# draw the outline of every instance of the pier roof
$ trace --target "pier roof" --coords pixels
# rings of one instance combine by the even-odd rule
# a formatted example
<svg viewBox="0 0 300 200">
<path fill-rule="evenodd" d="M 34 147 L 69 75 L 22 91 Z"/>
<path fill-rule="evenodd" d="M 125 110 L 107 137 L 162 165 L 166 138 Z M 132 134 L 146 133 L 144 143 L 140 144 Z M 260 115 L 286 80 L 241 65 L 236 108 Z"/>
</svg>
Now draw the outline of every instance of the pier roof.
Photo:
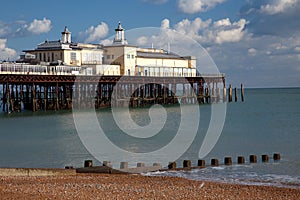
<svg viewBox="0 0 300 200">
<path fill-rule="evenodd" d="M 185 60 L 186 58 L 173 53 L 163 52 L 164 53 L 151 52 L 137 51 L 137 57 L 148 58 L 156 58 L 173 59 L 180 59 Z"/>
</svg>

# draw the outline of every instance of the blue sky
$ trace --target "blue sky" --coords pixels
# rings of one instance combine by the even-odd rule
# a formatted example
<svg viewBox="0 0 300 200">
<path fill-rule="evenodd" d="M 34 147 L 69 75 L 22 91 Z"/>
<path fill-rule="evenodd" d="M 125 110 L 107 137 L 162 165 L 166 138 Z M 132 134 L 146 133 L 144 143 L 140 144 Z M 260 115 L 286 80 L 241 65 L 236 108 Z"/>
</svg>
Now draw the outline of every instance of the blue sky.
<svg viewBox="0 0 300 200">
<path fill-rule="evenodd" d="M 247 87 L 277 87 L 300 86 L 300 12 L 300 0 L 185 0 L 131 0 L 127 1 L 121 0 L 108 1 L 90 0 L 77 2 L 68 0 L 60 1 L 11 0 L 1 4 L 0 25 L 0 60 L 14 59 L 26 49 L 32 49 L 45 40 L 60 40 L 60 33 L 66 25 L 72 33 L 73 41 L 80 42 L 99 43 L 114 34 L 114 29 L 120 20 L 126 30 L 145 27 L 164 27 L 175 30 L 192 38 L 198 42 L 206 49 L 217 65 L 220 71 L 226 73 L 227 83 L 231 83 L 236 86 L 243 82 Z"/>
</svg>

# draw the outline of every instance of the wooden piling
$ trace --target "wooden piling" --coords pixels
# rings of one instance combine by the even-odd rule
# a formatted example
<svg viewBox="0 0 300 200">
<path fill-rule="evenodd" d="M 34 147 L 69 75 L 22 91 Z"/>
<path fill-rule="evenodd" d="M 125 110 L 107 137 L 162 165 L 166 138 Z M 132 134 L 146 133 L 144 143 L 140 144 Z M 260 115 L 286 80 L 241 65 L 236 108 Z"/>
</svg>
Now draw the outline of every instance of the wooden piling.
<svg viewBox="0 0 300 200">
<path fill-rule="evenodd" d="M 268 155 L 264 155 L 266 154 L 262 155 L 262 162 L 268 162 L 269 160 L 269 159 Z"/>
<path fill-rule="evenodd" d="M 236 103 L 238 99 L 237 95 L 238 97 L 237 92 L 237 88 L 234 88 L 235 97 L 235 101 Z"/>
<path fill-rule="evenodd" d="M 183 167 L 186 168 L 191 168 L 191 161 L 189 160 L 184 160 L 183 163 Z"/>
<path fill-rule="evenodd" d="M 159 163 L 153 163 L 153 167 L 154 166 L 161 168 L 162 168 L 162 165 Z"/>
<path fill-rule="evenodd" d="M 238 156 L 237 161 L 238 164 L 244 164 L 245 162 L 245 158 L 242 156 Z"/>
<path fill-rule="evenodd" d="M 200 159 L 199 161 L 198 159 L 198 167 L 205 168 L 205 160 Z"/>
<path fill-rule="evenodd" d="M 228 102 L 232 102 L 232 87 L 230 83 L 229 89 Z"/>
<path fill-rule="evenodd" d="M 226 100 L 226 95 L 227 97 L 226 91 L 227 91 L 225 86 L 223 89 L 223 101 L 225 104 Z"/>
<path fill-rule="evenodd" d="M 111 161 L 103 161 L 103 166 L 112 167 L 112 165 Z"/>
<path fill-rule="evenodd" d="M 137 163 L 137 167 L 145 167 L 145 163 L 144 163 L 140 162 L 142 163 Z"/>
<path fill-rule="evenodd" d="M 168 166 L 168 169 L 171 170 L 175 170 L 176 168 L 176 162 L 170 162 Z"/>
<path fill-rule="evenodd" d="M 93 165 L 93 161 L 91 160 L 85 160 L 84 163 L 84 167 L 92 167 Z"/>
<path fill-rule="evenodd" d="M 218 159 L 214 158 L 212 159 L 211 160 L 211 166 L 215 167 L 218 166 L 219 166 L 219 162 Z"/>
<path fill-rule="evenodd" d="M 244 101 L 244 87 L 242 83 L 241 85 L 241 99 L 243 103 Z"/>
<path fill-rule="evenodd" d="M 273 156 L 274 161 L 277 161 L 281 159 L 281 157 L 279 153 L 274 153 Z"/>
<path fill-rule="evenodd" d="M 121 162 L 120 165 L 120 169 L 128 169 L 128 162 Z"/>
<path fill-rule="evenodd" d="M 257 163 L 257 156 L 255 155 L 250 155 L 250 158 L 249 156 L 250 163 Z"/>
<path fill-rule="evenodd" d="M 232 165 L 232 158 L 230 157 L 225 157 L 224 160 L 224 164 L 227 165 Z"/>
</svg>

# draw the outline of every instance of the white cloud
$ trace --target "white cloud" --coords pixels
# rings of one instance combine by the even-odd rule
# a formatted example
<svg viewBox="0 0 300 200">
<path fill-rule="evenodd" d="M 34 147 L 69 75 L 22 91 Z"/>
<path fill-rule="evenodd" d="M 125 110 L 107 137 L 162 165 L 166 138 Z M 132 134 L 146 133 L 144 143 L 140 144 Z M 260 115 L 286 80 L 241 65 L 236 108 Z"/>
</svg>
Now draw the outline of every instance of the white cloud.
<svg viewBox="0 0 300 200">
<path fill-rule="evenodd" d="M 175 30 L 182 34 L 186 35 L 198 41 L 199 42 L 205 42 L 206 39 L 206 42 L 208 38 L 205 35 L 205 31 L 210 28 L 209 27 L 211 24 L 211 19 L 204 21 L 200 18 L 195 18 L 195 19 L 191 21 L 187 19 L 185 19 L 179 22 L 174 26 Z"/>
<path fill-rule="evenodd" d="M 6 46 L 7 39 L 0 39 L 0 60 L 14 60 L 16 58 L 17 54 L 17 53 L 14 49 L 8 48 Z"/>
<path fill-rule="evenodd" d="M 173 28 L 180 33 L 191 37 L 197 41 L 201 43 L 215 43 L 220 44 L 230 42 L 238 42 L 244 38 L 247 34 L 245 27 L 247 23 L 245 19 L 241 19 L 238 21 L 232 23 L 228 18 L 219 20 L 214 22 L 210 19 L 204 21 L 200 18 L 196 18 L 192 20 L 185 19 L 177 23 Z"/>
<path fill-rule="evenodd" d="M 148 38 L 144 36 L 142 36 L 138 38 L 136 42 L 138 46 L 142 46 L 147 44 L 148 42 Z"/>
<path fill-rule="evenodd" d="M 257 54 L 257 50 L 255 48 L 252 48 L 248 49 L 248 55 L 253 56 L 255 56 Z"/>
<path fill-rule="evenodd" d="M 269 15 L 273 15 L 285 12 L 290 8 L 294 7 L 298 2 L 299 4 L 299 0 L 274 0 L 276 1 L 272 1 L 272 3 L 267 4 L 263 5 L 260 7 L 260 11 L 264 13 Z"/>
<path fill-rule="evenodd" d="M 51 29 L 51 20 L 44 18 L 42 19 L 44 20 L 39 20 L 35 19 L 31 22 L 29 26 L 25 25 L 25 26 L 29 32 L 30 32 L 34 34 L 46 33 L 50 31 Z"/>
<path fill-rule="evenodd" d="M 169 19 L 166 19 L 162 20 L 161 25 L 162 30 L 163 29 L 170 28 L 170 23 Z"/>
<path fill-rule="evenodd" d="M 247 25 L 247 29 L 257 36 L 266 35 L 279 35 L 283 37 L 288 37 L 300 34 L 300 19 L 299 21 L 300 14 L 300 0 L 247 0 L 245 4 L 240 11 L 241 17 L 246 19 L 250 22 Z"/>
<path fill-rule="evenodd" d="M 214 24 L 216 28 L 215 31 L 215 42 L 219 44 L 221 44 L 225 42 L 237 42 L 241 40 L 244 36 L 246 31 L 244 30 L 246 23 L 247 23 L 245 19 L 241 19 L 237 22 L 231 23 L 229 19 L 228 18 L 225 20 L 220 20 L 218 21 Z"/>
<path fill-rule="evenodd" d="M 220 4 L 226 1 L 227 0 L 178 0 L 178 4 L 177 5 L 180 10 L 184 13 L 190 14 L 194 14 L 200 12 L 204 12 L 214 7 L 218 4 Z"/>
<path fill-rule="evenodd" d="M 296 49 L 295 50 L 296 52 L 300 52 L 300 47 L 298 46 L 294 48 Z"/>
<path fill-rule="evenodd" d="M 79 35 L 80 38 L 84 38 L 84 42 L 88 43 L 93 42 L 99 41 L 99 40 L 107 35 L 109 31 L 108 25 L 106 23 L 102 22 L 100 24 L 96 26 L 97 27 L 92 26 L 85 31 L 84 32 L 80 32 Z"/>
</svg>

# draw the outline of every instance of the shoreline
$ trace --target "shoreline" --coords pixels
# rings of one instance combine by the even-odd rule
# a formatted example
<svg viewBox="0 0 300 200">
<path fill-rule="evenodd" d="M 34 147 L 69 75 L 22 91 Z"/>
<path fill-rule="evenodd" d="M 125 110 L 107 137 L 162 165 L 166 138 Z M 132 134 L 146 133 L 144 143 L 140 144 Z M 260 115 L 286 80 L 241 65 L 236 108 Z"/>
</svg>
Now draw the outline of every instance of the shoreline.
<svg viewBox="0 0 300 200">
<path fill-rule="evenodd" d="M 178 177 L 156 176 L 148 176 L 132 174 L 75 174 L 77 175 L 53 176 L 0 176 L 0 195 L 2 199 L 12 199 L 10 198 L 25 199 L 27 198 L 34 199 L 56 198 L 61 199 L 135 199 L 190 199 L 300 199 L 300 189 L 271 186 L 265 186 L 249 185 L 193 180 Z"/>
</svg>

